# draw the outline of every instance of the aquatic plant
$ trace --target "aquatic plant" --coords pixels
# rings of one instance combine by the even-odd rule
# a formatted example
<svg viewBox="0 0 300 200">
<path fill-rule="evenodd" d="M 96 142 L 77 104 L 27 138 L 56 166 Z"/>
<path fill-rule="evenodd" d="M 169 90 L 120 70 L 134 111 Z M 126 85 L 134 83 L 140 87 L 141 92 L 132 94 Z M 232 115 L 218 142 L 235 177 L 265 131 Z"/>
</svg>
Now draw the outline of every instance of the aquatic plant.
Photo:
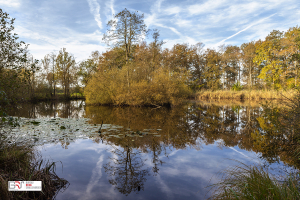
<svg viewBox="0 0 300 200">
<path fill-rule="evenodd" d="M 210 186 L 214 194 L 208 199 L 213 199 L 218 200 L 222 199 L 247 200 L 262 199 L 283 200 L 281 199 L 291 200 L 300 199 L 300 194 L 299 187 L 300 189 L 299 181 L 295 175 L 291 175 L 287 177 L 284 181 L 280 182 L 273 177 L 268 171 L 267 169 L 262 166 L 250 166 L 246 164 L 239 162 L 239 165 L 229 169 L 222 172 L 221 182 L 214 184 Z"/>
</svg>

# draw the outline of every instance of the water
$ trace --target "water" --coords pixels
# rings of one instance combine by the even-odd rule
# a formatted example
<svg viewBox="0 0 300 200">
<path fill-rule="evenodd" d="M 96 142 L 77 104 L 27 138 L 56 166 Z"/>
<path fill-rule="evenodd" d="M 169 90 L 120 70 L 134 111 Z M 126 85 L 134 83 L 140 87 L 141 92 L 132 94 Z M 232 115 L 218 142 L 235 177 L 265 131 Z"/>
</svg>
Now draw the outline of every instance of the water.
<svg viewBox="0 0 300 200">
<path fill-rule="evenodd" d="M 27 131 L 23 136 L 29 138 L 40 152 L 44 159 L 49 159 L 53 161 L 62 161 L 57 163 L 57 175 L 69 181 L 70 185 L 65 191 L 58 194 L 56 199 L 206 199 L 211 195 L 207 186 L 219 182 L 222 171 L 241 162 L 248 164 L 259 164 L 268 165 L 270 169 L 286 168 L 287 165 L 296 165 L 297 161 L 287 153 L 283 155 L 279 149 L 273 148 L 279 141 L 274 141 L 267 143 L 257 139 L 255 133 L 263 133 L 262 119 L 265 119 L 264 110 L 259 104 L 221 103 L 189 102 L 183 106 L 171 108 L 120 107 L 86 106 L 84 101 L 73 101 L 67 102 L 28 104 L 22 104 L 18 108 L 10 110 L 10 115 L 36 119 L 34 120 L 42 122 L 38 125 L 24 124 L 22 131 Z M 58 118 L 55 123 L 50 122 L 51 118 Z M 61 129 L 62 125 L 66 129 Z M 31 132 L 33 127 L 35 132 Z"/>
</svg>

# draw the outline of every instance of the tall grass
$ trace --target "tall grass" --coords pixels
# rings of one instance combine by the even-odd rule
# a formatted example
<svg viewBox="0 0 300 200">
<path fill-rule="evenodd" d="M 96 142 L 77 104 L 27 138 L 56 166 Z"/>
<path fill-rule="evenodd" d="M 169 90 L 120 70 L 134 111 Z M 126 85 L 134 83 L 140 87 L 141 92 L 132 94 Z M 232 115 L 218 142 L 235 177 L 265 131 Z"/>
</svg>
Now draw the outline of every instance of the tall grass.
<svg viewBox="0 0 300 200">
<path fill-rule="evenodd" d="M 240 91 L 226 90 L 218 90 L 216 91 L 201 91 L 196 94 L 196 99 L 200 100 L 203 99 L 213 99 L 217 100 L 224 99 L 236 99 L 240 100 L 247 99 L 253 100 L 272 99 L 284 99 L 285 97 L 289 98 L 293 98 L 297 92 L 296 90 L 283 91 L 269 90 L 263 91 L 265 90 L 244 90 Z"/>
<path fill-rule="evenodd" d="M 9 121 L 4 117 L 2 117 L 0 128 L 0 199 L 53 199 L 61 189 L 65 189 L 69 185 L 68 181 L 62 179 L 56 175 L 56 163 L 54 162 L 44 161 L 38 153 L 39 152 L 34 151 L 33 147 L 23 142 L 19 143 L 13 142 L 9 143 L 4 139 L 6 138 L 1 127 L 6 126 L 12 126 L 18 124 L 13 120 Z M 42 192 L 28 192 L 24 191 L 16 192 L 8 192 L 8 181 L 42 181 Z"/>
<path fill-rule="evenodd" d="M 38 154 L 30 147 L 26 146 L 10 145 L 1 148 L 0 153 L 0 199 L 53 199 L 61 189 L 66 189 L 69 183 L 65 180 L 57 176 L 55 172 L 56 168 L 56 163 L 42 160 Z M 8 181 L 18 181 L 42 181 L 42 192 L 8 192 Z"/>
<path fill-rule="evenodd" d="M 222 176 L 222 181 L 216 184 L 210 186 L 213 191 L 213 195 L 208 199 L 222 200 L 220 199 L 232 200 L 230 199 L 239 200 L 262 200 L 266 199 L 273 200 L 293 200 L 300 199 L 299 185 L 299 181 L 296 176 L 291 176 L 287 177 L 285 181 L 281 182 L 277 181 L 268 171 L 268 170 L 261 166 L 247 166 L 246 164 L 240 163 L 241 164 L 230 169 L 225 171 L 225 175 Z"/>
</svg>

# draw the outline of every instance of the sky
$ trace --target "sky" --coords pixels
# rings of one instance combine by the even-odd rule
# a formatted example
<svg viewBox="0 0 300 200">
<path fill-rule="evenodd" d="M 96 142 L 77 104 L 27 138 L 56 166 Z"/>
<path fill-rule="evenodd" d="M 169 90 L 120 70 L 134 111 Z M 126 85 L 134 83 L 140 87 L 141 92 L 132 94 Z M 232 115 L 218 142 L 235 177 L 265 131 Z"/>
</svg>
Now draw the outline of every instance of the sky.
<svg viewBox="0 0 300 200">
<path fill-rule="evenodd" d="M 221 44 L 239 46 L 243 43 L 265 38 L 271 31 L 275 30 L 286 31 L 290 28 L 300 25 L 300 0 L 294 0 L 176 0 L 157 0 L 151 1 L 139 0 L 23 0 L 0 0 L 0 7 L 3 11 L 8 13 L 11 17 L 16 18 L 15 23 L 15 31 L 21 40 L 28 44 L 30 53 L 37 59 L 41 59 L 47 54 L 52 52 L 57 53 L 61 48 L 65 48 L 68 52 L 73 54 L 77 62 L 87 59 L 93 51 L 105 52 L 109 47 L 103 42 L 102 38 L 108 27 L 106 25 L 111 18 L 125 8 L 132 12 L 137 11 L 144 14 L 144 19 L 145 23 L 149 29 L 158 29 L 160 32 L 160 39 L 166 42 L 163 47 L 170 48 L 175 44 L 189 43 L 190 45 L 200 42 L 204 44 L 206 48 L 213 48 L 217 49 Z M 151 41 L 151 37 L 147 37 L 147 42 Z"/>
</svg>

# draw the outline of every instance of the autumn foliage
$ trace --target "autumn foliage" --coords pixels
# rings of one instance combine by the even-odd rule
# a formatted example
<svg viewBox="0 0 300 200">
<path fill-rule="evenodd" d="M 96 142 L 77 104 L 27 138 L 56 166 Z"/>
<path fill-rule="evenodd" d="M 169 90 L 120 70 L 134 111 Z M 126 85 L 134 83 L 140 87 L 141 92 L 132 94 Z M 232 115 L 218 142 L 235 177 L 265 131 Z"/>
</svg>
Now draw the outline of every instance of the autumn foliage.
<svg viewBox="0 0 300 200">
<path fill-rule="evenodd" d="M 122 51 L 118 48 L 113 49 L 101 55 L 101 59 L 98 70 L 88 83 L 85 89 L 85 94 L 87 103 L 94 104 L 132 105 L 140 105 L 159 106 L 168 104 L 177 105 L 191 93 L 187 84 L 189 72 L 184 70 L 178 71 L 172 71 L 160 64 L 159 59 L 153 58 L 153 48 L 145 43 L 136 46 L 133 54 L 132 61 L 127 64 L 123 59 Z"/>
</svg>

